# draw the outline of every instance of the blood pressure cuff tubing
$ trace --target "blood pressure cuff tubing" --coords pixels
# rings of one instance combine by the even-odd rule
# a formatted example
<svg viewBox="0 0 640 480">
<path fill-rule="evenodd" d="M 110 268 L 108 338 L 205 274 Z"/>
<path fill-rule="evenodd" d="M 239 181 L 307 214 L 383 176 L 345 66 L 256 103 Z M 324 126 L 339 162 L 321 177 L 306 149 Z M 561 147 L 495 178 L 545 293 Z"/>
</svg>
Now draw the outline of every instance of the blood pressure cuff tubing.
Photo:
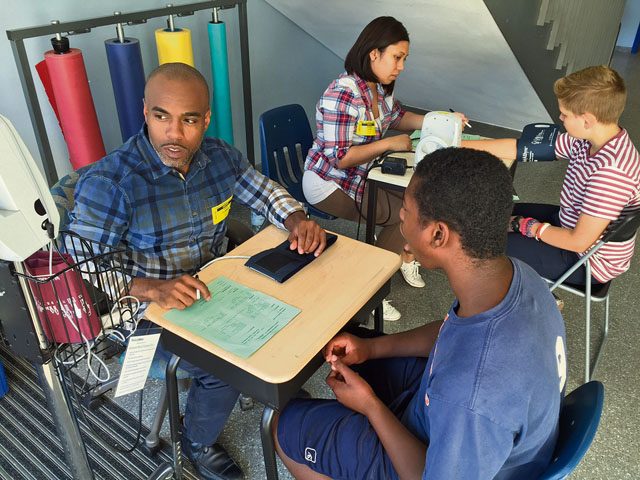
<svg viewBox="0 0 640 480">
<path fill-rule="evenodd" d="M 555 143 L 560 130 L 559 124 L 535 123 L 524 126 L 522 135 L 517 141 L 517 161 L 524 162 L 551 161 L 556 160 L 555 149 Z"/>
</svg>

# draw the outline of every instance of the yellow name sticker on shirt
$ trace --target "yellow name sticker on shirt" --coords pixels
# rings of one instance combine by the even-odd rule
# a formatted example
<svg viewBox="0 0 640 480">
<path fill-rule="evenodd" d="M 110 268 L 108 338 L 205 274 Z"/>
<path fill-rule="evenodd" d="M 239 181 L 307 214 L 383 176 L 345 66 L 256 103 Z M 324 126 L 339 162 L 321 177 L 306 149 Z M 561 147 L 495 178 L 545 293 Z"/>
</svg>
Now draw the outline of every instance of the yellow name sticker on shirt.
<svg viewBox="0 0 640 480">
<path fill-rule="evenodd" d="M 356 127 L 356 134 L 360 136 L 376 136 L 376 128 L 377 126 L 375 120 L 362 120 L 357 122 Z"/>
<path fill-rule="evenodd" d="M 233 196 L 232 194 L 228 199 L 224 200 L 223 202 L 216 206 L 212 207 L 212 212 L 213 224 L 216 225 L 221 222 L 225 220 L 229 213 L 231 207 L 231 203 Z"/>
</svg>

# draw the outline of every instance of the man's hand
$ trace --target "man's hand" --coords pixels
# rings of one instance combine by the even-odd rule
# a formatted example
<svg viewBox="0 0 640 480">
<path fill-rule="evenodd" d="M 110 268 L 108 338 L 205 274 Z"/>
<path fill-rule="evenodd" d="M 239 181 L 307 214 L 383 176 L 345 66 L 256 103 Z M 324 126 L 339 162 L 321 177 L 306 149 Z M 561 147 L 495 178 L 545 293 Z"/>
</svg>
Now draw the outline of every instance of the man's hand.
<svg viewBox="0 0 640 480">
<path fill-rule="evenodd" d="M 345 365 L 359 364 L 371 358 L 370 343 L 369 341 L 347 333 L 341 333 L 334 337 L 326 346 L 324 350 L 324 355 L 327 362 L 334 362 L 339 360 Z"/>
<path fill-rule="evenodd" d="M 191 305 L 198 299 L 198 290 L 202 298 L 209 302 L 211 295 L 205 283 L 196 278 L 186 274 L 174 279 L 165 280 L 142 278 L 135 278 L 132 283 L 130 289 L 130 294 L 142 301 L 152 301 L 157 303 L 161 307 L 167 309 L 174 308 L 182 310 Z"/>
<path fill-rule="evenodd" d="M 369 384 L 355 372 L 339 360 L 337 360 L 331 363 L 331 371 L 326 380 L 327 384 L 333 391 L 338 401 L 345 406 L 365 416 L 372 410 L 371 407 L 378 399 Z"/>
<path fill-rule="evenodd" d="M 297 211 L 292 214 L 285 220 L 284 225 L 290 233 L 289 237 L 290 247 L 291 250 L 297 250 L 300 254 L 313 252 L 316 257 L 320 255 L 324 250 L 326 246 L 326 233 L 315 221 L 307 219 L 306 215 L 301 211 Z"/>
</svg>

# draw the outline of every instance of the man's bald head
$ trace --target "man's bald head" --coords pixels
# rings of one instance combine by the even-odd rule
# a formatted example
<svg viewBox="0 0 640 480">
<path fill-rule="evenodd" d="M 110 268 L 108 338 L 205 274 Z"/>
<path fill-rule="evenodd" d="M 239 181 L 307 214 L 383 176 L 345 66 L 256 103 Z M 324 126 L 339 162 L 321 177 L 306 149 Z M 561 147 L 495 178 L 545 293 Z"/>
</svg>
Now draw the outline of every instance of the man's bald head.
<svg viewBox="0 0 640 480">
<path fill-rule="evenodd" d="M 178 82 L 193 83 L 200 85 L 206 93 L 207 100 L 209 97 L 209 88 L 205 78 L 198 70 L 184 63 L 175 62 L 177 63 L 166 63 L 161 65 L 151 72 L 146 81 L 145 90 L 144 94 L 146 99 L 149 86 L 155 78 L 160 76 L 167 80 Z"/>
<path fill-rule="evenodd" d="M 200 147 L 210 120 L 209 90 L 206 81 L 196 69 L 181 63 L 168 63 L 160 66 L 150 74 L 145 87 L 144 112 L 149 140 L 163 163 L 184 175 L 188 172 L 193 157 Z"/>
</svg>

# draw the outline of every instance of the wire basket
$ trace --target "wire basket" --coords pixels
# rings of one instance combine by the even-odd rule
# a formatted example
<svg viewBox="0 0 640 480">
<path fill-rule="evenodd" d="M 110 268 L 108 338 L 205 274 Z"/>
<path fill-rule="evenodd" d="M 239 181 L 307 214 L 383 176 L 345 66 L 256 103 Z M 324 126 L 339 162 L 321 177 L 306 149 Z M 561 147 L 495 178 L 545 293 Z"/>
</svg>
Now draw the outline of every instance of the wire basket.
<svg viewBox="0 0 640 480">
<path fill-rule="evenodd" d="M 49 248 L 37 252 L 24 262 L 24 273 L 14 273 L 26 279 L 46 345 L 58 367 L 65 369 L 76 367 L 82 360 L 86 360 L 88 368 L 98 381 L 107 381 L 109 376 L 94 373 L 92 364 L 97 359 L 100 368 L 104 365 L 99 356 L 111 355 L 120 344 L 122 350 L 130 333 L 135 327 L 135 315 L 138 309 L 138 301 L 128 294 L 129 277 L 124 268 L 123 250 L 115 249 L 107 245 L 91 241 L 70 232 L 62 232 L 57 241 L 52 243 Z"/>
</svg>

